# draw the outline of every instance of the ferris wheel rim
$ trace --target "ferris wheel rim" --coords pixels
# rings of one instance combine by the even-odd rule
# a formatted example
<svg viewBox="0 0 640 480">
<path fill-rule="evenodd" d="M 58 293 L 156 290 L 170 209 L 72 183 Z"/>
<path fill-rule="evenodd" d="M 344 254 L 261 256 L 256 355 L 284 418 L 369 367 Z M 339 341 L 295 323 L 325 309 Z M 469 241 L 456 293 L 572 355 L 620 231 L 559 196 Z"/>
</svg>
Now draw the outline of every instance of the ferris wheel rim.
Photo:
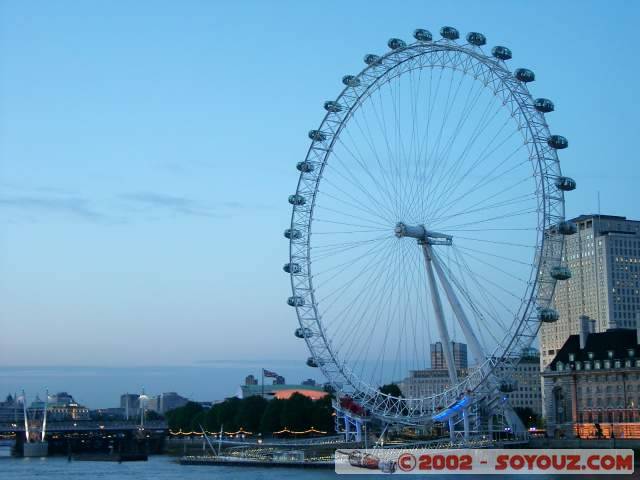
<svg viewBox="0 0 640 480">
<path fill-rule="evenodd" d="M 307 289 L 300 289 L 299 275 L 290 274 L 293 295 L 303 292 L 310 299 L 317 329 L 313 336 L 304 336 L 307 345 L 318 365 L 333 385 L 339 387 L 346 381 L 353 390 L 354 396 L 375 409 L 382 405 L 381 411 L 374 412 L 382 416 L 422 418 L 437 405 L 446 404 L 449 400 L 459 396 L 461 389 L 474 390 L 480 386 L 486 376 L 482 368 L 447 391 L 423 398 L 398 398 L 378 392 L 375 387 L 360 379 L 333 354 L 330 341 L 326 336 L 317 306 L 310 264 L 312 260 L 310 245 L 316 197 L 324 168 L 331 155 L 334 144 L 354 112 L 370 94 L 365 95 L 371 87 L 376 85 L 383 76 L 411 59 L 435 52 L 453 52 L 457 55 L 465 55 L 487 68 L 484 73 L 497 77 L 503 87 L 509 82 L 528 103 L 524 105 L 515 100 L 516 94 L 509 88 L 510 99 L 518 106 L 519 120 L 531 134 L 529 141 L 536 149 L 535 159 L 530 159 L 538 164 L 539 170 L 533 172 L 537 183 L 542 189 L 542 212 L 538 214 L 536 254 L 531 267 L 533 282 L 525 310 L 514 330 L 505 335 L 506 346 L 499 352 L 502 342 L 495 347 L 493 355 L 489 355 L 483 364 L 492 370 L 499 364 L 504 363 L 507 356 L 525 343 L 529 346 L 534 338 L 524 343 L 519 341 L 526 327 L 537 333 L 539 321 L 528 318 L 536 301 L 536 294 L 540 287 L 540 272 L 545 262 L 554 262 L 557 252 L 550 259 L 545 250 L 545 231 L 550 226 L 564 219 L 564 198 L 561 191 L 553 206 L 551 201 L 549 179 L 561 176 L 560 166 L 555 150 L 548 151 L 552 158 L 541 158 L 542 138 L 536 138 L 531 128 L 533 116 L 537 117 L 538 127 L 548 137 L 550 132 L 543 115 L 533 113 L 533 99 L 525 85 L 517 81 L 513 74 L 504 64 L 485 55 L 480 48 L 467 44 L 462 45 L 446 40 L 430 42 L 416 42 L 391 51 L 363 69 L 360 73 L 351 77 L 358 80 L 360 85 L 363 78 L 371 79 L 364 90 L 355 96 L 352 91 L 355 87 L 347 85 L 335 99 L 338 105 L 345 96 L 352 95 L 353 103 L 339 121 L 332 120 L 336 112 L 328 111 L 316 131 L 322 133 L 330 122 L 334 121 L 336 126 L 329 143 L 320 136 L 312 141 L 304 161 L 312 159 L 319 144 L 325 152 L 315 158 L 321 158 L 319 171 L 312 182 L 301 170 L 295 195 L 308 195 L 308 191 L 300 188 L 307 183 L 314 183 L 311 205 L 303 208 L 294 204 L 290 227 L 292 231 L 305 223 L 296 221 L 296 214 L 306 209 L 307 215 L 306 230 L 303 241 L 308 269 L 306 277 Z M 307 328 L 310 319 L 301 317 L 302 306 L 295 305 L 301 328 Z M 303 257 L 295 256 L 295 240 L 290 238 L 290 263 Z M 413 408 L 410 415 L 403 414 L 402 407 L 412 402 L 420 404 Z M 369 75 L 386 62 L 390 64 L 377 76 Z M 552 283 L 544 297 L 550 299 L 556 282 Z M 341 377 L 342 382 L 336 380 L 336 376 Z M 397 73 L 398 77 L 407 71 Z M 403 60 L 401 53 L 407 54 Z M 391 402 L 396 405 L 383 405 Z"/>
</svg>

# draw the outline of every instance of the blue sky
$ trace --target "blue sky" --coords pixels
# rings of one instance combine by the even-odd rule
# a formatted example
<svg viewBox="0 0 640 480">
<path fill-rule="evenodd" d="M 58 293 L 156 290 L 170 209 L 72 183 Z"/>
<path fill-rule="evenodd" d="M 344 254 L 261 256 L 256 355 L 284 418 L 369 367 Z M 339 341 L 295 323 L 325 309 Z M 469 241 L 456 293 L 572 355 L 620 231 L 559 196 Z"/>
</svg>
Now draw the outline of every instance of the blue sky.
<svg viewBox="0 0 640 480">
<path fill-rule="evenodd" d="M 307 131 L 321 122 L 323 102 L 338 95 L 341 76 L 361 70 L 364 53 L 385 51 L 388 37 L 410 38 L 415 27 L 436 31 L 443 25 L 484 32 L 490 45 L 508 45 L 515 55 L 509 66 L 530 68 L 537 73 L 532 94 L 553 99 L 557 110 L 548 117 L 553 132 L 567 136 L 571 148 L 560 153 L 563 171 L 577 179 L 579 188 L 567 200 L 568 216 L 596 211 L 599 190 L 603 213 L 640 218 L 636 148 L 639 63 L 636 32 L 640 9 L 637 2 L 497 2 L 370 2 L 87 2 L 1 1 L 0 6 L 0 208 L 0 363 L 7 365 L 85 365 L 180 364 L 219 359 L 288 359 L 303 362 L 307 355 L 303 344 L 291 335 L 297 320 L 285 302 L 290 286 L 282 270 L 289 248 L 282 234 L 291 213 L 285 198 L 296 188 L 295 162 L 302 160 L 308 146 Z"/>
</svg>

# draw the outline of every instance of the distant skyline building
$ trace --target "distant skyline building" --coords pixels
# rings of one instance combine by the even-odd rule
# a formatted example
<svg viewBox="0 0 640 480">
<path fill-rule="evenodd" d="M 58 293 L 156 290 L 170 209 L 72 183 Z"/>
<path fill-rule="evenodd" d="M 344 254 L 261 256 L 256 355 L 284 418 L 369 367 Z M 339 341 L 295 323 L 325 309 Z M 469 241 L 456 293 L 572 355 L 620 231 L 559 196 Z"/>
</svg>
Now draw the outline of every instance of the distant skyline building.
<svg viewBox="0 0 640 480">
<path fill-rule="evenodd" d="M 120 396 L 120 406 L 124 412 L 124 418 L 127 419 L 134 418 L 140 415 L 140 403 L 138 394 L 131 394 L 127 393 Z"/>
<path fill-rule="evenodd" d="M 466 370 L 468 367 L 467 344 L 452 341 L 451 344 L 455 367 L 458 370 Z M 443 349 L 442 343 L 440 341 L 430 344 L 431 369 L 446 369 L 447 367 Z"/>
<path fill-rule="evenodd" d="M 509 375 L 512 382 L 513 391 L 508 393 L 510 405 L 515 408 L 530 408 L 537 416 L 543 416 L 542 387 L 540 373 L 540 355 L 537 349 L 529 348 L 522 351 L 520 358 L 513 371 L 509 371 Z M 499 373 L 505 371 L 504 365 L 500 364 L 497 368 Z"/>
<path fill-rule="evenodd" d="M 398 386 L 405 397 L 416 398 L 436 395 L 452 387 L 452 386 L 447 368 L 430 368 L 432 369 L 414 370 L 410 371 L 408 377 L 401 381 Z M 457 377 L 461 380 L 467 377 L 468 373 L 468 369 L 457 369 Z"/>
<path fill-rule="evenodd" d="M 258 381 L 253 374 L 250 374 L 245 377 L 245 385 L 257 385 L 258 383 Z"/>
<path fill-rule="evenodd" d="M 565 236 L 565 249 L 562 261 L 570 268 L 572 277 L 568 280 L 558 282 L 552 302 L 560 317 L 557 322 L 543 323 L 540 330 L 541 368 L 545 368 L 570 336 L 580 332 L 580 318 L 585 315 L 595 322 L 595 332 L 603 332 L 612 328 L 636 328 L 636 312 L 640 311 L 640 221 L 630 220 L 623 216 L 601 215 L 580 215 L 571 220 L 578 227 L 575 234 Z"/>
</svg>

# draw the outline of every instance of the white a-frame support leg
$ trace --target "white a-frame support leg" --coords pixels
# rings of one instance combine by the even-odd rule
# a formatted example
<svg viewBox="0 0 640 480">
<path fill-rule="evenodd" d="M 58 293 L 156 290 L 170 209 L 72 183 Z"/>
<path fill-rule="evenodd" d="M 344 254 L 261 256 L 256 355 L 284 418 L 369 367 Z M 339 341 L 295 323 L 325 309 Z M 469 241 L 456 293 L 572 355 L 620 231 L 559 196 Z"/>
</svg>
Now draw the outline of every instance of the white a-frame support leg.
<svg viewBox="0 0 640 480">
<path fill-rule="evenodd" d="M 431 260 L 440 281 L 445 291 L 448 300 L 461 327 L 464 336 L 468 343 L 473 358 L 477 365 L 482 365 L 485 359 L 483 350 L 479 342 L 472 329 L 469 321 L 448 279 L 444 273 L 439 260 L 435 255 L 431 255 Z"/>
<path fill-rule="evenodd" d="M 453 356 L 451 348 L 451 343 L 445 322 L 443 309 L 434 274 L 432 264 L 432 253 L 431 246 L 426 242 L 421 242 L 424 255 L 430 291 L 436 318 L 436 322 L 440 339 L 441 339 L 444 356 L 450 380 L 452 384 L 456 384 L 458 380 Z"/>
</svg>

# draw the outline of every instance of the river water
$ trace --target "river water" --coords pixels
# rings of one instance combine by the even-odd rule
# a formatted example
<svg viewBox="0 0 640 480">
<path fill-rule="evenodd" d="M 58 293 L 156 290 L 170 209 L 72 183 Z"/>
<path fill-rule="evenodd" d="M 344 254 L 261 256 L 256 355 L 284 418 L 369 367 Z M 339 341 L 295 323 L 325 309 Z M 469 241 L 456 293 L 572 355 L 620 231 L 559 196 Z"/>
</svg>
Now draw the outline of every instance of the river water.
<svg viewBox="0 0 640 480">
<path fill-rule="evenodd" d="M 335 478 L 335 473 L 329 470 L 317 470 L 204 466 L 182 466 L 175 462 L 176 457 L 162 456 L 151 456 L 148 462 L 127 462 L 120 464 L 116 462 L 67 461 L 66 457 L 50 457 L 42 459 L 26 458 L 0 458 L 0 478 L 10 480 L 42 479 L 51 480 L 86 480 L 90 479 L 113 480 L 214 480 L 218 479 L 233 480 L 255 479 L 260 480 L 293 479 L 318 479 Z"/>
<path fill-rule="evenodd" d="M 289 479 L 318 480 L 338 477 L 332 470 L 317 470 L 239 467 L 203 466 L 183 466 L 178 464 L 175 457 L 165 456 L 151 456 L 148 462 L 128 462 L 120 464 L 113 462 L 67 461 L 66 457 L 50 457 L 41 459 L 27 458 L 14 458 L 0 455 L 0 480 L 11 479 L 27 480 L 31 479 L 56 480 L 94 479 L 109 480 L 236 480 L 252 479 L 259 480 L 285 480 Z M 632 478 L 636 479 L 640 478 L 638 474 L 631 475 L 601 476 L 581 475 L 577 476 L 517 475 L 502 476 L 486 475 L 479 476 L 463 475 L 464 480 L 481 479 L 522 480 L 529 478 L 540 480 L 580 478 L 585 480 L 589 478 L 616 478 L 620 480 Z M 431 479 L 452 480 L 461 477 L 453 475 L 429 475 Z M 359 475 L 354 478 L 381 478 L 380 476 L 366 475 Z"/>
</svg>

